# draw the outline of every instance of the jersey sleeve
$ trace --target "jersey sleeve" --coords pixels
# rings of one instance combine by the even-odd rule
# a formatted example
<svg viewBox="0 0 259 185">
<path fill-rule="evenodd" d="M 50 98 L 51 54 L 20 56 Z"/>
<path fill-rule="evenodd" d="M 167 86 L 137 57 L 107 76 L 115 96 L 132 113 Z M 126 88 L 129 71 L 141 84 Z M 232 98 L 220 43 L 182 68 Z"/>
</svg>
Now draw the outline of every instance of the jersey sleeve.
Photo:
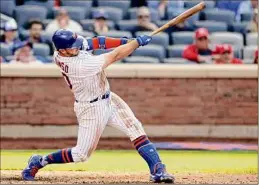
<svg viewBox="0 0 259 185">
<path fill-rule="evenodd" d="M 97 74 L 103 70 L 102 68 L 105 62 L 105 60 L 104 55 L 100 55 L 96 56 L 88 56 L 90 57 L 86 60 L 81 61 L 80 67 L 80 71 L 82 75 L 87 76 L 92 76 Z"/>
</svg>

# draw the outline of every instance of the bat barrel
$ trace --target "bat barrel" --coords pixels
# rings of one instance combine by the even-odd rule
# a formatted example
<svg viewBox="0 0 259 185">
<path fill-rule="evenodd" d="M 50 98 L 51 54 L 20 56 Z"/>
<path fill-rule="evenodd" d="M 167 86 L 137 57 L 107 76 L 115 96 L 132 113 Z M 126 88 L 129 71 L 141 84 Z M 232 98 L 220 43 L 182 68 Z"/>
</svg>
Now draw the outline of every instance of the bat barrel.
<svg viewBox="0 0 259 185">
<path fill-rule="evenodd" d="M 165 30 L 166 29 L 179 23 L 184 21 L 185 20 L 189 17 L 198 12 L 202 10 L 206 7 L 205 2 L 200 2 L 200 3 L 191 8 L 187 10 L 170 21 L 154 31 L 149 35 L 152 36 L 160 32 Z"/>
</svg>

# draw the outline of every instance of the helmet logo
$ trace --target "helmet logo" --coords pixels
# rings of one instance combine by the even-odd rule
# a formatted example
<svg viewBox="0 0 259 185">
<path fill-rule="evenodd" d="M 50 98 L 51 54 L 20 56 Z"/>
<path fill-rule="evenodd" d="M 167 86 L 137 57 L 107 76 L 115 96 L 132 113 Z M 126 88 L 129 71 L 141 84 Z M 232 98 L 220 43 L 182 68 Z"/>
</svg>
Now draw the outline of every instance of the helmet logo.
<svg viewBox="0 0 259 185">
<path fill-rule="evenodd" d="M 72 37 L 75 39 L 77 39 L 77 34 L 75 33 L 73 33 Z"/>
</svg>

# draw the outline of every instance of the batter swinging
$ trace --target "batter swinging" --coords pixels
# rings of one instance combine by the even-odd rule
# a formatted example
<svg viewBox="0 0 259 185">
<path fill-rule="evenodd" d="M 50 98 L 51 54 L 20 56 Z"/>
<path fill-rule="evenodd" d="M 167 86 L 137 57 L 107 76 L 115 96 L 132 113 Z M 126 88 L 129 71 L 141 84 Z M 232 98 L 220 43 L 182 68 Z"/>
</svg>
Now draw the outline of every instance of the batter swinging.
<svg viewBox="0 0 259 185">
<path fill-rule="evenodd" d="M 114 127 L 127 134 L 130 139 L 139 153 L 148 164 L 150 171 L 150 181 L 157 183 L 165 182 L 168 183 L 174 183 L 174 177 L 166 172 L 165 166 L 161 161 L 155 147 L 149 140 L 140 122 L 135 116 L 127 104 L 118 96 L 114 93 L 110 92 L 109 84 L 103 70 L 116 61 L 120 60 L 130 55 L 136 49 L 140 46 L 144 46 L 148 44 L 152 38 L 146 35 L 139 36 L 130 42 L 126 38 L 115 39 L 102 36 L 86 39 L 68 30 L 61 29 L 56 31 L 53 36 L 52 40 L 57 50 L 54 54 L 54 60 L 59 67 L 65 79 L 75 96 L 74 110 L 76 114 L 79 124 L 77 145 L 72 148 L 63 149 L 45 156 L 33 155 L 29 160 L 28 165 L 22 172 L 22 176 L 24 180 L 34 180 L 35 176 L 39 169 L 50 164 L 78 162 L 82 162 L 87 160 L 95 149 L 106 125 Z M 104 49 L 115 48 L 114 50 L 108 53 L 96 56 L 93 55 L 88 51 L 100 48 Z"/>
</svg>

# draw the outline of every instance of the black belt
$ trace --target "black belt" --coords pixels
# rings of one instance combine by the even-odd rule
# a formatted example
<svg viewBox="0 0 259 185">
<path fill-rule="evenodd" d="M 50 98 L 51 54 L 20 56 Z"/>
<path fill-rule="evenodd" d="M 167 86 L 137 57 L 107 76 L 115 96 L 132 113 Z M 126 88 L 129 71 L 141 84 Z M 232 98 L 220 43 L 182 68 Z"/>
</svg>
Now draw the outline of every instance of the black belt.
<svg viewBox="0 0 259 185">
<path fill-rule="evenodd" d="M 101 96 L 101 98 L 98 97 L 90 101 L 90 103 L 93 103 L 99 100 L 100 99 L 105 99 L 109 98 L 110 94 L 109 92 Z M 76 100 L 74 101 L 78 103 L 80 101 Z"/>
</svg>

